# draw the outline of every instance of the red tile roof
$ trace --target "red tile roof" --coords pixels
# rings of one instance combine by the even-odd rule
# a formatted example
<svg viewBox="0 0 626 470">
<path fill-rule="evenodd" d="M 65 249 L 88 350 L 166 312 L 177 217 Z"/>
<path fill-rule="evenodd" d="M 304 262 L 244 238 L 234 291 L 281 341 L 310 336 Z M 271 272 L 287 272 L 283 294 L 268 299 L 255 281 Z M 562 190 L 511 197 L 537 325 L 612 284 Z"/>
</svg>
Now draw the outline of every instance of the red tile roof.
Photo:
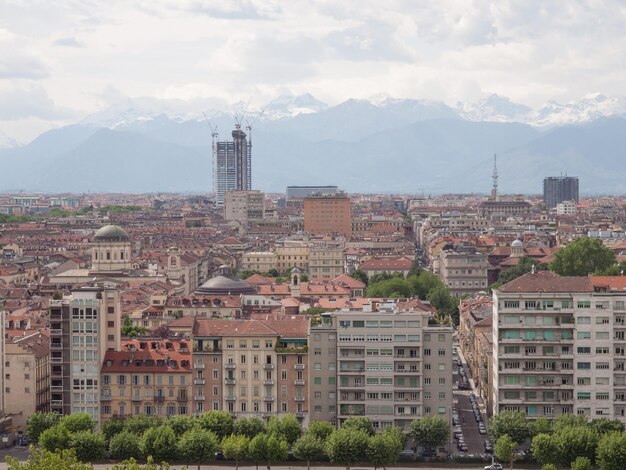
<svg viewBox="0 0 626 470">
<path fill-rule="evenodd" d="M 538 271 L 534 273 L 528 273 L 502 286 L 499 291 L 506 293 L 519 292 L 545 292 L 560 293 L 589 292 L 593 291 L 591 277 L 561 276 L 550 271 Z"/>
</svg>

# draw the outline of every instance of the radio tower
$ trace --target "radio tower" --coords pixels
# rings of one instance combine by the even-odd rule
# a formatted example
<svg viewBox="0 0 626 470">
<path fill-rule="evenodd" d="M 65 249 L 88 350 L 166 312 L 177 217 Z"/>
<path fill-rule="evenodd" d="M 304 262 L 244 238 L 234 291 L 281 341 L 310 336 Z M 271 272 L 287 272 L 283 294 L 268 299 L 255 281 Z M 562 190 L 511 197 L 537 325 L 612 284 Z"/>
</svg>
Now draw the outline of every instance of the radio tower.
<svg viewBox="0 0 626 470">
<path fill-rule="evenodd" d="M 492 178 L 493 184 L 491 192 L 491 200 L 496 201 L 498 200 L 498 182 L 497 161 L 497 157 L 495 153 L 494 155 L 494 162 Z"/>
</svg>

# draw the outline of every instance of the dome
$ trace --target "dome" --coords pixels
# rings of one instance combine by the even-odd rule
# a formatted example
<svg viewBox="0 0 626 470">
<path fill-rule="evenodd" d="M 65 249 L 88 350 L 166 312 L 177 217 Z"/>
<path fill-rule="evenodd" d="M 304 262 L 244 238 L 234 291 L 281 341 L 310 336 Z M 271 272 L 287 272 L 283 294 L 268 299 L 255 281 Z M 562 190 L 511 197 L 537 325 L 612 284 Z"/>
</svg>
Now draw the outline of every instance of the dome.
<svg viewBox="0 0 626 470">
<path fill-rule="evenodd" d="M 95 234 L 92 241 L 130 241 L 130 237 L 126 231 L 120 227 L 116 225 L 106 225 L 99 229 Z"/>
<path fill-rule="evenodd" d="M 523 247 L 523 243 L 518 239 L 517 239 L 512 242 L 511 247 Z"/>
<path fill-rule="evenodd" d="M 221 274 L 212 278 L 196 289 L 195 293 L 199 294 L 220 295 L 256 294 L 256 288 L 249 284 L 233 276 Z"/>
</svg>

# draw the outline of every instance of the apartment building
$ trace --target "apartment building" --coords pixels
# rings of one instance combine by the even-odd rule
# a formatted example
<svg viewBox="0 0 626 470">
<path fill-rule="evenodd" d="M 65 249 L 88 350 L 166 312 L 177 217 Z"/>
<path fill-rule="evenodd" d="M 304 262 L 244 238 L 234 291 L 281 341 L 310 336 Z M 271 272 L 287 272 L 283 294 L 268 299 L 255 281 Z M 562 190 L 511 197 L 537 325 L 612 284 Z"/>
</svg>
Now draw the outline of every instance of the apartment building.
<svg viewBox="0 0 626 470">
<path fill-rule="evenodd" d="M 344 273 L 344 251 L 343 246 L 339 245 L 321 244 L 317 244 L 310 247 L 308 269 L 309 276 L 312 278 L 334 278 Z"/>
<path fill-rule="evenodd" d="M 292 413 L 305 422 L 308 411 L 308 402 L 306 390 L 307 350 L 307 319 L 303 317 L 285 317 L 278 320 L 211 320 L 196 318 L 193 330 L 193 357 L 194 411 L 198 413 L 208 410 L 226 410 L 235 416 L 253 416 L 268 417 Z"/>
<path fill-rule="evenodd" d="M 459 246 L 452 249 L 448 249 L 442 250 L 439 254 L 439 277 L 444 284 L 448 287 L 450 294 L 456 297 L 461 297 L 467 294 L 471 294 L 476 293 L 487 288 L 488 282 L 487 272 L 489 265 L 486 254 L 479 253 L 472 247 Z"/>
<path fill-rule="evenodd" d="M 242 255 L 240 266 L 240 270 L 243 271 L 249 270 L 264 273 L 268 273 L 270 270 L 277 269 L 278 263 L 277 253 L 266 251 L 268 252 L 249 252 Z"/>
<path fill-rule="evenodd" d="M 228 191 L 224 192 L 224 218 L 227 222 L 234 221 L 238 222 L 245 226 L 249 223 L 262 220 L 264 216 L 264 193 L 258 190 L 234 191 Z"/>
<path fill-rule="evenodd" d="M 57 300 L 51 300 L 49 306 L 50 337 L 51 389 L 51 410 L 64 414 L 76 412 L 87 412 L 99 423 L 101 414 L 100 405 L 100 370 L 106 352 L 120 350 L 120 321 L 121 311 L 119 290 L 115 288 L 101 287 L 84 287 L 73 291 L 71 295 Z"/>
<path fill-rule="evenodd" d="M 563 277 L 548 271 L 540 271 L 526 274 L 494 291 L 493 342 L 493 412 L 504 410 L 522 410 L 531 418 L 545 417 L 552 418 L 565 413 L 573 413 L 594 418 L 604 417 L 626 421 L 626 339 L 626 277 Z"/>
<path fill-rule="evenodd" d="M 347 311 L 325 314 L 311 323 L 309 357 L 311 363 L 309 393 L 312 409 L 311 420 L 327 420 L 339 425 L 350 416 L 369 416 L 377 430 L 395 425 L 407 430 L 412 420 L 425 415 L 435 415 L 451 419 L 452 397 L 452 327 L 429 325 L 432 309 L 403 305 L 398 302 L 388 302 L 374 309 L 369 306 L 362 311 Z"/>
<path fill-rule="evenodd" d="M 192 379 L 191 356 L 188 340 L 182 339 L 162 339 L 125 340 L 121 351 L 106 351 L 101 370 L 101 387 L 100 402 L 101 422 L 116 418 L 140 414 L 162 416 L 184 415 L 191 413 L 192 393 Z"/>
<path fill-rule="evenodd" d="M 292 268 L 296 267 L 305 271 L 308 270 L 310 249 L 308 242 L 300 240 L 285 240 L 276 244 L 275 249 L 277 260 L 277 270 L 283 273 Z"/>
<path fill-rule="evenodd" d="M 319 234 L 342 235 L 348 239 L 352 233 L 351 218 L 351 211 L 350 200 L 345 193 L 337 193 L 326 195 L 310 195 L 304 199 L 304 230 L 310 234 Z"/>
</svg>

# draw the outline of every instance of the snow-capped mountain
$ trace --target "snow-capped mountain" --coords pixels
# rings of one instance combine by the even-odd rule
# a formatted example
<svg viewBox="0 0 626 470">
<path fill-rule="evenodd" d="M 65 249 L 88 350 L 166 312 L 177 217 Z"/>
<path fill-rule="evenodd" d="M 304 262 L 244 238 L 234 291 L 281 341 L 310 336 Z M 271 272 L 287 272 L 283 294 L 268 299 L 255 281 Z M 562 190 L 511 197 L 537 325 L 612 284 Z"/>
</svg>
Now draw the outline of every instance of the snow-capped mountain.
<svg viewBox="0 0 626 470">
<path fill-rule="evenodd" d="M 2 131 L 0 129 L 0 149 L 7 149 L 16 148 L 20 146 L 21 144 Z"/>
<path fill-rule="evenodd" d="M 261 109 L 262 117 L 268 119 L 278 119 L 292 117 L 301 114 L 308 114 L 317 113 L 328 109 L 328 105 L 318 100 L 307 92 L 306 94 L 296 96 L 288 95 L 282 95 L 275 99 L 265 104 Z"/>
<path fill-rule="evenodd" d="M 564 104 L 560 104 L 554 101 L 550 101 L 531 114 L 528 123 L 537 126 L 551 126 L 578 123 L 590 122 L 603 117 L 616 116 L 622 116 L 626 115 L 626 97 L 607 97 L 601 94 L 587 95 L 580 99 Z"/>
<path fill-rule="evenodd" d="M 512 102 L 509 98 L 500 96 L 496 94 L 492 94 L 472 104 L 465 104 L 461 103 L 457 104 L 457 109 L 460 115 L 465 119 L 478 122 L 482 121 L 499 122 L 527 122 L 529 113 L 531 113 L 532 109 L 524 105 Z"/>
</svg>

